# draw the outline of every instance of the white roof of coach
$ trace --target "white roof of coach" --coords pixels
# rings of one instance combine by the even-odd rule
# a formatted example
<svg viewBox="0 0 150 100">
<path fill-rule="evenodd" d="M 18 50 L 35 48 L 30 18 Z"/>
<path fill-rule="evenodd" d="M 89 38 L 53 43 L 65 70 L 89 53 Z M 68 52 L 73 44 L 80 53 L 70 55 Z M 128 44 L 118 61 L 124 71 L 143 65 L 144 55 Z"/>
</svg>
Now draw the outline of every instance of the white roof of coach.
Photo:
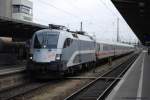
<svg viewBox="0 0 150 100">
<path fill-rule="evenodd" d="M 110 42 L 102 41 L 101 41 L 97 39 L 96 42 L 99 43 L 111 45 L 123 46 L 134 47 L 133 45 L 132 45 L 121 43 L 109 41 Z"/>
</svg>

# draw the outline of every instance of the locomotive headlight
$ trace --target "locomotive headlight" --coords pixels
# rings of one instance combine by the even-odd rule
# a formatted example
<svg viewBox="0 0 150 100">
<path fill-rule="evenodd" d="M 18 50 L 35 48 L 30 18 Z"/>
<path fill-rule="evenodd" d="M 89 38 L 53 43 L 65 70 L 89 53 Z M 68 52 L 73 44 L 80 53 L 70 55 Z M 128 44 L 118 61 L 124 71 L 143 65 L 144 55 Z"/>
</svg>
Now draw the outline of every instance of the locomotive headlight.
<svg viewBox="0 0 150 100">
<path fill-rule="evenodd" d="M 61 58 L 61 54 L 56 54 L 56 55 L 55 59 L 58 60 L 62 59 Z"/>
<path fill-rule="evenodd" d="M 34 58 L 31 56 L 30 59 L 31 60 Z"/>
<path fill-rule="evenodd" d="M 28 59 L 32 60 L 33 58 L 33 54 L 29 54 L 29 58 Z"/>
<path fill-rule="evenodd" d="M 44 45 L 43 48 L 46 48 L 46 45 Z"/>
</svg>

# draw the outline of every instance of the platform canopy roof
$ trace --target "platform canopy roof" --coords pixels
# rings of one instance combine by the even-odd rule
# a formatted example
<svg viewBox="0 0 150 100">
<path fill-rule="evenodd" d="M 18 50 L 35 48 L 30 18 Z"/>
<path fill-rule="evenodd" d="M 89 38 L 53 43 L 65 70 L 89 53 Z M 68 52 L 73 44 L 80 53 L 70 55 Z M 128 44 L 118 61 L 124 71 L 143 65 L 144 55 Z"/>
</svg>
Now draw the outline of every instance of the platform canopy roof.
<svg viewBox="0 0 150 100">
<path fill-rule="evenodd" d="M 122 15 L 132 29 L 135 33 L 136 35 L 144 45 L 149 45 L 150 47 L 150 0 L 112 0 L 112 1 L 116 7 Z"/>
<path fill-rule="evenodd" d="M 27 39 L 31 37 L 34 32 L 41 29 L 48 28 L 48 26 L 46 26 L 34 23 L 24 21 L 12 19 L 7 18 L 3 17 L 0 17 L 0 37 L 13 37 L 23 39 L 21 38 L 26 39 Z"/>
</svg>

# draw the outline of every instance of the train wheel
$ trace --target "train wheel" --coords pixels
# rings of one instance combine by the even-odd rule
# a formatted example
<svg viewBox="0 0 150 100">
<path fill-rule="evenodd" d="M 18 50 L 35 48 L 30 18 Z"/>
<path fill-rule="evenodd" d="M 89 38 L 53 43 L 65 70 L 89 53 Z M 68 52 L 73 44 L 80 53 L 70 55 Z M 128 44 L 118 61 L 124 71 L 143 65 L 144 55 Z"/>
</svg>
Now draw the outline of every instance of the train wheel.
<svg viewBox="0 0 150 100">
<path fill-rule="evenodd" d="M 84 64 L 82 64 L 82 71 L 86 71 L 88 66 L 86 63 Z"/>
<path fill-rule="evenodd" d="M 68 68 L 68 73 L 72 75 L 74 75 L 75 72 L 73 68 L 71 67 Z"/>
<path fill-rule="evenodd" d="M 82 71 L 82 64 L 80 65 L 78 65 L 79 71 Z"/>
<path fill-rule="evenodd" d="M 93 73 L 97 72 L 96 71 L 96 62 L 94 60 L 93 65 Z"/>
<path fill-rule="evenodd" d="M 88 65 L 88 69 L 89 71 L 92 67 L 92 62 L 89 62 Z"/>
<path fill-rule="evenodd" d="M 110 66 L 112 65 L 112 57 L 109 57 L 108 60 L 109 67 Z"/>
</svg>

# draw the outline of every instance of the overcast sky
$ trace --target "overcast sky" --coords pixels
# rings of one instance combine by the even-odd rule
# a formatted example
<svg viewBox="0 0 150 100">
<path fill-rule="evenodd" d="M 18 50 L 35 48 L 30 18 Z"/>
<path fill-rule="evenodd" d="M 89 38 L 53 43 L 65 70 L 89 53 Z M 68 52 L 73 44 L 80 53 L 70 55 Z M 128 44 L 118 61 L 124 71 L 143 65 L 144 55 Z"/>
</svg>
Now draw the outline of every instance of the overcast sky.
<svg viewBox="0 0 150 100">
<path fill-rule="evenodd" d="M 51 24 L 57 24 L 64 25 L 68 27 L 73 30 L 79 30 L 80 28 L 80 24 L 81 20 L 83 23 L 83 30 L 89 33 L 90 34 L 95 34 L 97 39 L 108 41 L 116 41 L 117 33 L 117 18 L 121 19 L 119 20 L 120 24 L 119 25 L 120 37 L 121 41 L 125 41 L 130 42 L 137 41 L 136 37 L 132 31 L 129 27 L 116 9 L 113 5 L 110 0 L 32 0 L 33 2 L 33 8 L 34 22 L 46 25 Z"/>
</svg>

